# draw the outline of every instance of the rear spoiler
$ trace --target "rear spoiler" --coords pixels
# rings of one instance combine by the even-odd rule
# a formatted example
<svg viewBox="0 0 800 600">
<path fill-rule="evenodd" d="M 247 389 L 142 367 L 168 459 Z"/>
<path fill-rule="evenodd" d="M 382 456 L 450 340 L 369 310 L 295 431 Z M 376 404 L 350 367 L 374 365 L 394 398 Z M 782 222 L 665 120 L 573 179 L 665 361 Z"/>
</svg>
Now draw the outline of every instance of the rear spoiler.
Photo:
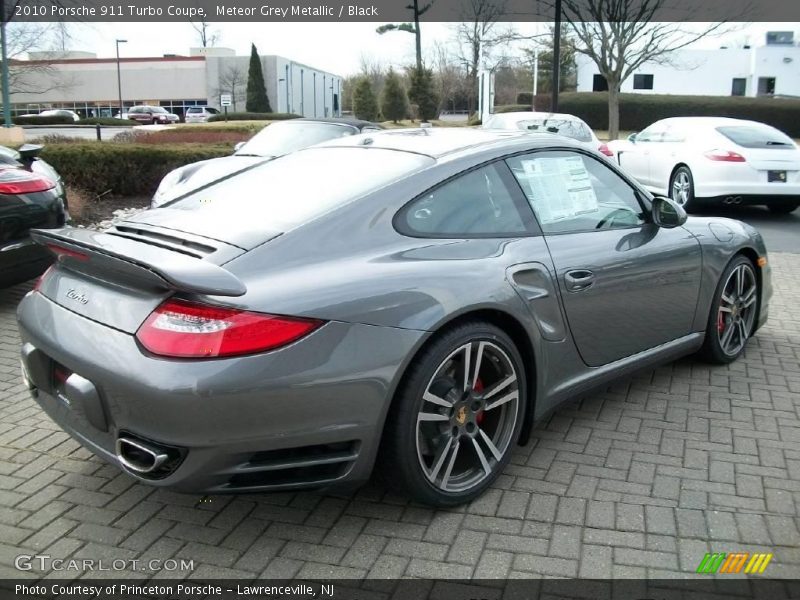
<svg viewBox="0 0 800 600">
<path fill-rule="evenodd" d="M 115 280 L 133 285 L 203 294 L 226 296 L 242 296 L 248 289 L 235 275 L 215 264 L 174 251 L 125 238 L 91 230 L 69 227 L 59 229 L 32 229 L 30 235 L 34 241 L 49 248 L 66 268 L 92 275 L 103 275 Z"/>
</svg>

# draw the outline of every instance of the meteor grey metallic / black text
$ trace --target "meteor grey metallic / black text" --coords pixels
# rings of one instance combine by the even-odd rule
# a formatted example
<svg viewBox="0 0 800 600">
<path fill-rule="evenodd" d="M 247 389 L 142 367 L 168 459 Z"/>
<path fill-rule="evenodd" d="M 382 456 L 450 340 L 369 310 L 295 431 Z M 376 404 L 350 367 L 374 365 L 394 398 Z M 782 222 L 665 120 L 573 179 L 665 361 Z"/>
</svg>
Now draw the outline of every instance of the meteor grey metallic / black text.
<svg viewBox="0 0 800 600">
<path fill-rule="evenodd" d="M 558 136 L 459 129 L 374 132 L 337 140 L 278 158 L 121 223 L 102 233 L 67 228 L 32 233 L 59 258 L 19 307 L 24 379 L 37 401 L 56 422 L 93 452 L 152 485 L 205 493 L 344 487 L 363 483 L 375 469 L 407 494 L 437 506 L 469 501 L 486 489 L 503 469 L 515 444 L 526 442 L 532 423 L 567 399 L 633 371 L 698 351 L 713 362 L 731 362 L 744 351 L 748 338 L 766 321 L 771 290 L 769 266 L 761 235 L 745 224 L 724 218 L 689 218 L 672 200 L 654 197 L 599 155 Z"/>
</svg>

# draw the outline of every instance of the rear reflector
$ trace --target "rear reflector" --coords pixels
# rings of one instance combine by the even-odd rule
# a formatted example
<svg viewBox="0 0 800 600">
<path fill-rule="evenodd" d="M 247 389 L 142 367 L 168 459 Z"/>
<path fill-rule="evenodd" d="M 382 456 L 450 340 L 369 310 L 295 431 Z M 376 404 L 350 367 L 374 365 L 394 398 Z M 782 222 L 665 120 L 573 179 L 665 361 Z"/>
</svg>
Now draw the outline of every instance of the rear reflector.
<svg viewBox="0 0 800 600">
<path fill-rule="evenodd" d="M 731 162 L 744 162 L 746 161 L 745 157 L 738 153 L 732 151 L 720 149 L 714 149 L 703 153 L 707 158 L 714 161 Z"/>
<path fill-rule="evenodd" d="M 615 156 L 614 155 L 610 148 L 606 145 L 608 144 L 603 143 L 598 147 L 598 151 L 606 156 L 611 157 Z"/>
<path fill-rule="evenodd" d="M 74 259 L 82 261 L 89 261 L 89 255 L 78 251 L 54 244 L 49 243 L 45 246 L 55 254 L 57 258 L 66 257 L 74 258 Z"/>
<path fill-rule="evenodd" d="M 208 305 L 175 299 L 169 299 L 156 308 L 137 331 L 136 336 L 141 345 L 151 353 L 161 356 L 181 358 L 214 358 L 257 353 L 275 349 L 289 344 L 305 336 L 321 326 L 323 322 L 318 320 L 279 316 Z"/>
</svg>

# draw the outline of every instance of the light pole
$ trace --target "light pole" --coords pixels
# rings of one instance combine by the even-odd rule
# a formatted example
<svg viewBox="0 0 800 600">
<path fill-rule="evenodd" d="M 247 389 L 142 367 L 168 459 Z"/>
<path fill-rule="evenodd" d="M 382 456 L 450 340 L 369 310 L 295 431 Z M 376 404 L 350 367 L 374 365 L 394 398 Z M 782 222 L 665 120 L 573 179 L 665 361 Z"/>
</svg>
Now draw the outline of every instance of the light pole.
<svg viewBox="0 0 800 600">
<path fill-rule="evenodd" d="M 127 43 L 127 40 L 121 39 L 116 39 L 116 61 L 117 71 L 118 85 L 119 107 L 119 111 L 120 119 L 124 118 L 123 117 L 123 106 L 121 86 L 121 73 L 120 64 L 119 45 L 122 43 Z"/>
<path fill-rule="evenodd" d="M 7 17 L 5 1 L 3 0 L 0 4 L 2 11 L 0 26 L 0 43 L 2 54 L 2 79 L 1 83 L 2 87 L 2 97 L 4 117 L 4 127 L 8 128 L 12 126 L 10 101 L 9 78 L 9 69 L 7 57 L 6 29 L 7 21 Z"/>
</svg>

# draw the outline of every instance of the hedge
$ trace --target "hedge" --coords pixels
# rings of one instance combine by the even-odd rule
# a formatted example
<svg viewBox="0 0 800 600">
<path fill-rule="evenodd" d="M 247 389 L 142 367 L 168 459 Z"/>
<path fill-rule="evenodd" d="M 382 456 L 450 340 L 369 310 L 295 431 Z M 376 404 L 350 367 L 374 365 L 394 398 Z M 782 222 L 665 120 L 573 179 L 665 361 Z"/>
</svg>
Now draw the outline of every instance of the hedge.
<svg viewBox="0 0 800 600">
<path fill-rule="evenodd" d="M 229 146 L 196 144 L 152 145 L 107 142 L 84 142 L 46 145 L 41 154 L 42 158 L 52 165 L 67 184 L 93 194 L 107 194 L 115 196 L 153 195 L 163 177 L 171 170 L 190 163 L 212 158 L 229 155 L 231 151 Z"/>
<path fill-rule="evenodd" d="M 95 125 L 99 124 L 102 126 L 130 126 L 139 125 L 136 121 L 128 119 L 122 119 L 110 117 L 93 117 L 89 118 L 83 118 L 78 121 L 77 124 L 86 125 Z"/>
<path fill-rule="evenodd" d="M 710 116 L 729 117 L 759 121 L 775 127 L 792 137 L 800 137 L 800 100 L 796 99 L 762 97 L 690 96 L 638 94 L 620 94 L 620 130 L 640 131 L 655 121 L 665 118 L 680 116 Z M 608 130 L 608 94 L 604 92 L 560 93 L 559 100 L 559 111 L 577 116 L 587 122 L 593 129 Z M 497 106 L 495 112 L 507 112 L 521 110 L 530 110 L 530 105 Z M 538 110 L 547 110 L 550 103 L 550 95 L 540 95 L 535 99 Z"/>
<path fill-rule="evenodd" d="M 56 115 L 50 116 L 43 116 L 36 115 L 27 117 L 21 116 L 12 118 L 15 125 L 66 125 L 64 124 L 74 125 L 75 121 L 69 116 L 60 116 Z"/>
<path fill-rule="evenodd" d="M 227 121 L 256 120 L 283 120 L 299 118 L 302 116 L 291 113 L 264 113 L 242 112 L 236 112 L 234 113 L 228 113 L 226 118 L 225 114 L 214 115 L 208 119 L 208 122 L 215 122 L 229 120 Z"/>
</svg>

